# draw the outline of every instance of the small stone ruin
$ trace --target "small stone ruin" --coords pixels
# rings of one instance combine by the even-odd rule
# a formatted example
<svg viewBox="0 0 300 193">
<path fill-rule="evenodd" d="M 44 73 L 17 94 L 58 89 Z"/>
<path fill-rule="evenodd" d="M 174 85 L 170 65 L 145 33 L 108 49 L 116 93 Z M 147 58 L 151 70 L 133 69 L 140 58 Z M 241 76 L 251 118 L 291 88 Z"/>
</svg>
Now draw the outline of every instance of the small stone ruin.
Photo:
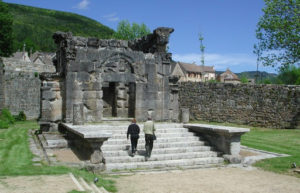
<svg viewBox="0 0 300 193">
<path fill-rule="evenodd" d="M 73 123 L 74 118 L 79 124 L 95 122 L 99 122 L 106 119 L 116 118 L 129 118 L 134 117 L 139 121 L 145 121 L 149 115 L 156 121 L 177 121 L 179 116 L 178 103 L 178 77 L 171 76 L 171 69 L 174 64 L 170 54 L 166 50 L 170 35 L 174 30 L 171 28 L 160 27 L 153 31 L 153 33 L 138 39 L 132 41 L 122 40 L 101 40 L 94 38 L 86 38 L 73 36 L 72 33 L 68 33 L 58 32 L 53 35 L 54 40 L 57 45 L 56 59 L 54 62 L 56 69 L 56 73 L 44 73 L 40 75 L 42 83 L 41 94 L 41 117 L 40 121 L 42 130 L 57 130 L 58 122 Z"/>
</svg>

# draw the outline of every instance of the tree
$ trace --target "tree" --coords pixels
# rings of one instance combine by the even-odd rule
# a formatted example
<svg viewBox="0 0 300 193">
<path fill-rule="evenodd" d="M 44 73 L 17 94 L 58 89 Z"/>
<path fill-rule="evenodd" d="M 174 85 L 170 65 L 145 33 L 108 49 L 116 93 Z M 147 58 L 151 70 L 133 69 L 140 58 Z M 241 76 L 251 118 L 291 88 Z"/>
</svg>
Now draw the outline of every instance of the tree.
<svg viewBox="0 0 300 193">
<path fill-rule="evenodd" d="M 13 53 L 13 27 L 12 29 L 13 22 L 13 18 L 11 14 L 9 12 L 7 4 L 3 3 L 2 0 L 0 0 L 0 56 L 8 57 L 9 56 Z"/>
<path fill-rule="evenodd" d="M 291 65 L 299 65 L 300 61 L 300 0 L 264 0 L 266 5 L 267 6 L 263 9 L 264 15 L 260 19 L 257 25 L 256 36 L 258 40 L 258 49 L 261 53 L 259 60 L 266 66 L 279 67 L 280 70 L 287 68 Z"/>
<path fill-rule="evenodd" d="M 200 48 L 201 54 L 201 63 L 204 67 L 204 62 L 205 64 L 204 59 L 204 55 L 205 45 L 204 47 L 203 42 L 204 38 L 201 33 L 199 33 Z"/>
<path fill-rule="evenodd" d="M 300 85 L 300 67 L 291 66 L 291 67 L 285 69 L 280 72 L 277 78 L 277 83 L 283 84 L 296 85 Z"/>
<path fill-rule="evenodd" d="M 244 74 L 242 74 L 240 79 L 241 83 L 248 83 L 249 81 L 246 75 Z"/>
<path fill-rule="evenodd" d="M 118 25 L 117 30 L 113 37 L 117 39 L 129 40 L 133 40 L 137 38 L 139 38 L 148 34 L 152 32 L 150 30 L 143 22 L 142 24 L 132 23 L 132 25 L 126 20 L 121 20 Z"/>
</svg>

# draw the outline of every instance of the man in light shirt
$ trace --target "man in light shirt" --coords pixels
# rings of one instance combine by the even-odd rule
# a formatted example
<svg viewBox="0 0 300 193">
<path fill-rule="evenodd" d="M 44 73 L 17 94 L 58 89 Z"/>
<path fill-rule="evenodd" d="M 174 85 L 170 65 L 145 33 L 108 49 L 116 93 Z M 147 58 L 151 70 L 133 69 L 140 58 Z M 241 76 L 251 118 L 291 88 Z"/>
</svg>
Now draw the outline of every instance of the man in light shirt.
<svg viewBox="0 0 300 193">
<path fill-rule="evenodd" d="M 153 148 L 153 142 L 155 134 L 156 133 L 154 133 L 156 129 L 155 130 L 155 126 L 154 123 L 150 117 L 149 117 L 147 121 L 145 122 L 143 130 L 145 134 L 145 143 L 146 155 L 145 157 L 146 161 L 151 157 L 151 153 Z"/>
</svg>

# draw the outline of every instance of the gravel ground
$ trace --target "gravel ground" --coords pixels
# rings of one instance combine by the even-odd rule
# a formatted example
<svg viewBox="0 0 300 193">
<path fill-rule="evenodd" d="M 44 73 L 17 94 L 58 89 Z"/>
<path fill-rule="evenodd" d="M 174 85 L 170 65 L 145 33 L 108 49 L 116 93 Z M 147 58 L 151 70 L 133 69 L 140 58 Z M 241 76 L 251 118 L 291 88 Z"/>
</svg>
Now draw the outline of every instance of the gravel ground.
<svg viewBox="0 0 300 193">
<path fill-rule="evenodd" d="M 76 190 L 77 188 L 76 186 L 72 180 L 69 175 L 57 175 L 59 176 L 53 175 L 47 175 L 42 176 L 29 176 L 7 177 L 1 177 L 0 180 L 0 193 L 66 193 L 72 190 Z"/>
<path fill-rule="evenodd" d="M 300 193 L 300 179 L 295 177 L 268 172 L 253 168 L 252 169 L 238 168 L 220 168 L 218 169 L 203 169 L 180 171 L 173 171 L 157 173 L 147 173 L 124 176 L 117 180 L 117 187 L 120 193 L 203 193 L 278 193 Z"/>
<path fill-rule="evenodd" d="M 300 193 L 300 179 L 292 176 L 282 175 L 264 171 L 255 168 L 250 167 L 246 168 L 220 168 L 202 169 L 175 171 L 139 173 L 116 178 L 116 185 L 120 193 L 203 193 L 286 193 Z M 8 177 L 0 177 L 0 193 L 66 193 L 76 188 L 76 186 L 68 175 L 52 176 L 30 176 Z"/>
</svg>

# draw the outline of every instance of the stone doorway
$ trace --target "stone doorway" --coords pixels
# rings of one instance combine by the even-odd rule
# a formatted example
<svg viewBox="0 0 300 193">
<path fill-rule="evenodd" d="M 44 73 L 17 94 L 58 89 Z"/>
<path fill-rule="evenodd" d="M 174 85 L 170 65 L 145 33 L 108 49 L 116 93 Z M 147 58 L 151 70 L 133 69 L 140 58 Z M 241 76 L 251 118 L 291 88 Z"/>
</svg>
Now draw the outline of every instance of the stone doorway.
<svg viewBox="0 0 300 193">
<path fill-rule="evenodd" d="M 102 88 L 103 92 L 103 117 L 124 117 L 126 118 L 131 117 L 135 117 L 135 105 L 136 101 L 135 98 L 136 91 L 136 87 L 135 83 L 110 82 L 108 82 L 104 84 Z"/>
</svg>

